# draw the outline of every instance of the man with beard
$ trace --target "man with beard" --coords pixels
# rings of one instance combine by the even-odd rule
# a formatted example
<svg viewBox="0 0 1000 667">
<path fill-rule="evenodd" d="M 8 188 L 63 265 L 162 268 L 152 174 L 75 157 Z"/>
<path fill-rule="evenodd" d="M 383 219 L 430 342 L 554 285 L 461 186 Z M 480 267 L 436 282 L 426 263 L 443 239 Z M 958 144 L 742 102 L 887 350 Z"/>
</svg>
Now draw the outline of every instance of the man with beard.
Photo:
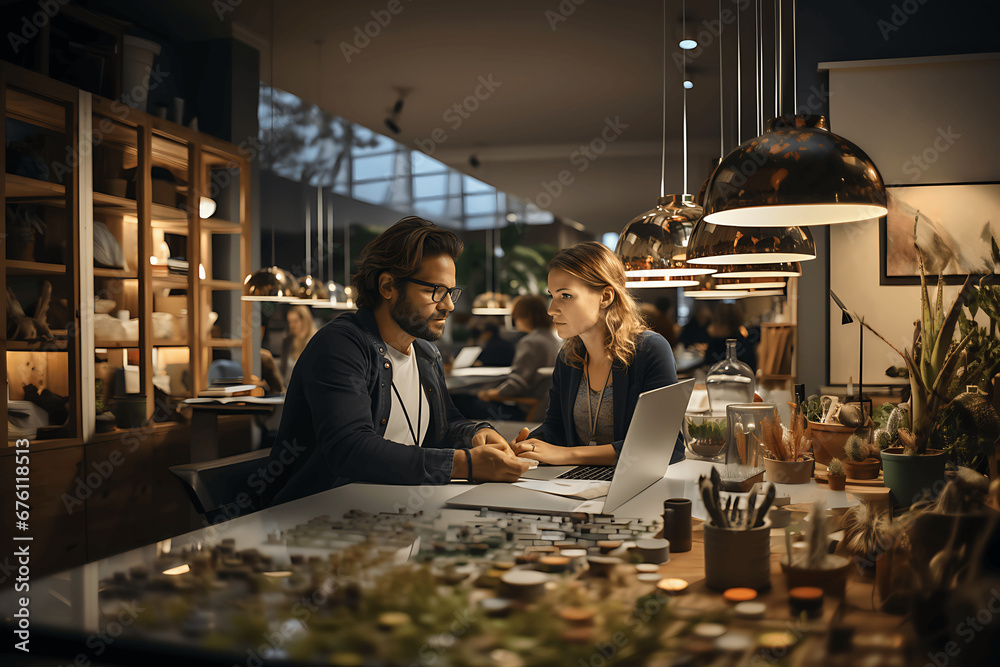
<svg viewBox="0 0 1000 667">
<path fill-rule="evenodd" d="M 457 236 L 418 217 L 405 217 L 364 248 L 353 281 L 359 311 L 338 317 L 315 334 L 303 350 L 290 379 L 279 430 L 258 488 L 263 506 L 282 503 L 356 481 L 386 484 L 444 484 L 453 479 L 480 481 L 515 481 L 529 466 L 516 458 L 507 443 L 488 423 L 468 421 L 455 408 L 447 392 L 440 353 L 431 342 L 441 337 L 447 318 L 462 292 L 455 281 L 455 261 L 463 249 Z"/>
</svg>

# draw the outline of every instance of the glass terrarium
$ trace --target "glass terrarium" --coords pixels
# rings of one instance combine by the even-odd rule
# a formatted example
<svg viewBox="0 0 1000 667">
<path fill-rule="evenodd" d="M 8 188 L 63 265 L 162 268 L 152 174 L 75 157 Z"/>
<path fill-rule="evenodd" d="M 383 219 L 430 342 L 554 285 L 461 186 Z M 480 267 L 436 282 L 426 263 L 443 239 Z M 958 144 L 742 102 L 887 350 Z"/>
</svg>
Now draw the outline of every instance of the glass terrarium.
<svg viewBox="0 0 1000 667">
<path fill-rule="evenodd" d="M 712 366 L 707 373 L 706 386 L 711 410 L 714 415 L 725 415 L 727 406 L 734 403 L 752 403 L 755 395 L 755 380 L 753 372 L 749 365 L 737 359 L 737 349 L 738 341 L 734 339 L 726 339 L 726 358 Z"/>
<path fill-rule="evenodd" d="M 724 452 L 727 440 L 727 417 L 702 413 L 695 413 L 687 412 L 685 416 L 683 427 L 685 442 L 691 458 L 701 460 L 720 460 Z"/>
<path fill-rule="evenodd" d="M 727 406 L 727 431 L 726 464 L 736 464 L 750 468 L 763 470 L 763 463 L 765 448 L 763 442 L 762 420 L 773 416 L 775 408 L 774 404 L 762 403 L 749 403 L 741 404 L 735 403 Z"/>
</svg>

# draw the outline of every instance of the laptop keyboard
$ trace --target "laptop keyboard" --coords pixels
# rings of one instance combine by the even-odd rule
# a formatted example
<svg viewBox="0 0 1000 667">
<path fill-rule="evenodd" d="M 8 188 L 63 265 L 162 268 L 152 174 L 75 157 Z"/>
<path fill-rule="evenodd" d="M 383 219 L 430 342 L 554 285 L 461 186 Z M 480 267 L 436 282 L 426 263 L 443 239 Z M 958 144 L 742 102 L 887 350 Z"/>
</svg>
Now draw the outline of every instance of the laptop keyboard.
<svg viewBox="0 0 1000 667">
<path fill-rule="evenodd" d="M 557 476 L 556 479 L 590 480 L 599 481 L 611 481 L 616 467 L 608 465 L 592 465 L 590 466 L 579 466 Z"/>
</svg>

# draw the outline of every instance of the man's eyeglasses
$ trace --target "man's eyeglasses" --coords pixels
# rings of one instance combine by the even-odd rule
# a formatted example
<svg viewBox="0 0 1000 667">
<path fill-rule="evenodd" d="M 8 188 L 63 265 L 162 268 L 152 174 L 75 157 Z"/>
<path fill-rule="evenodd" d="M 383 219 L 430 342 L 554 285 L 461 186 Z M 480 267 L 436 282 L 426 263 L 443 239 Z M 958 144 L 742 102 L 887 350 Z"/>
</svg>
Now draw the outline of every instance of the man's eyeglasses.
<svg viewBox="0 0 1000 667">
<path fill-rule="evenodd" d="M 408 278 L 404 281 L 433 289 L 431 297 L 433 302 L 438 303 L 443 301 L 446 295 L 450 295 L 453 304 L 458 302 L 464 289 L 460 287 L 449 288 L 444 285 L 431 283 L 413 278 Z"/>
</svg>

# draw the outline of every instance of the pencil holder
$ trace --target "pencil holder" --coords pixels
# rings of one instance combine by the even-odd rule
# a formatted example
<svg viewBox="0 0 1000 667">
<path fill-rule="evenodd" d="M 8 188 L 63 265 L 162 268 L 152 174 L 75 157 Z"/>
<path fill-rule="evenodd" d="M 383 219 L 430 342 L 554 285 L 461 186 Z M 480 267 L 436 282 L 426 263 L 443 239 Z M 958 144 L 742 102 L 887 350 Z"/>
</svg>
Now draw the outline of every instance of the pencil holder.
<svg viewBox="0 0 1000 667">
<path fill-rule="evenodd" d="M 713 590 L 722 591 L 736 587 L 744 587 L 762 591 L 770 588 L 770 521 L 765 519 L 764 524 L 757 528 L 746 530 L 719 528 L 709 523 L 704 524 L 705 569 L 706 585 Z"/>
</svg>

